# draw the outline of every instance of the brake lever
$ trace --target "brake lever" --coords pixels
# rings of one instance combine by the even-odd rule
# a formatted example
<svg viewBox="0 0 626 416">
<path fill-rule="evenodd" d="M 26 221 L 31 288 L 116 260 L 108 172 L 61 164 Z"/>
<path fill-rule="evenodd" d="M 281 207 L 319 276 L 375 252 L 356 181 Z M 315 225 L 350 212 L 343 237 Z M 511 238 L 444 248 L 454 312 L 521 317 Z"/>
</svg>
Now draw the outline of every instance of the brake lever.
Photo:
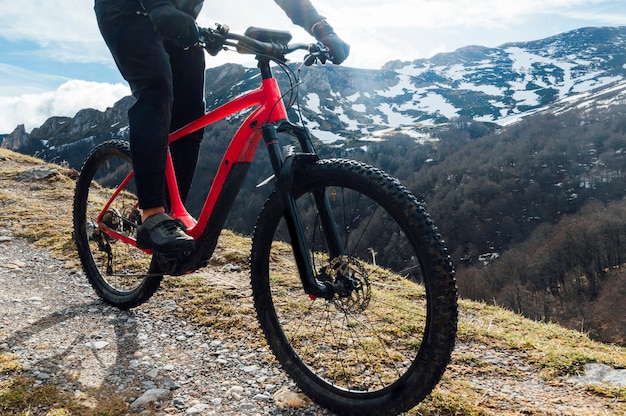
<svg viewBox="0 0 626 416">
<path fill-rule="evenodd" d="M 330 52 L 328 48 L 323 44 L 319 42 L 315 44 L 312 44 L 309 49 L 309 54 L 306 55 L 304 61 L 304 66 L 312 66 L 315 62 L 319 61 L 322 65 L 326 64 L 327 60 L 330 59 Z"/>
</svg>

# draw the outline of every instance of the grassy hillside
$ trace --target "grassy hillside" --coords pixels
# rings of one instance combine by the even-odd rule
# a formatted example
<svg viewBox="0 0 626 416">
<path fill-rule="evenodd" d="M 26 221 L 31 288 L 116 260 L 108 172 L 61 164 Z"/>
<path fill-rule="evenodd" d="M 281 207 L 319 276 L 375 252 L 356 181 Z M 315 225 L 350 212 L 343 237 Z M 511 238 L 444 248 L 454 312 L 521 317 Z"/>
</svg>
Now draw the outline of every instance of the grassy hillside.
<svg viewBox="0 0 626 416">
<path fill-rule="evenodd" d="M 585 334 L 565 329 L 557 325 L 532 321 L 493 305 L 461 299 L 458 343 L 452 361 L 442 380 L 430 396 L 408 414 L 415 415 L 517 415 L 523 414 L 575 415 L 626 414 L 626 389 L 608 385 L 576 386 L 567 377 L 580 373 L 586 363 L 604 363 L 616 368 L 626 368 L 626 349 L 592 341 Z M 14 236 L 24 238 L 72 264 L 77 262 L 71 234 L 71 203 L 76 172 L 60 166 L 48 165 L 37 159 L 0 149 L 0 229 L 10 223 Z M 184 308 L 179 317 L 202 326 L 215 338 L 236 336 L 237 330 L 260 335 L 248 288 L 218 284 L 203 273 L 195 273 L 187 276 L 164 279 L 163 292 Z M 52 386 L 40 386 L 23 376 L 15 357 L 0 352 L 0 373 L 6 381 L 0 385 L 0 414 L 28 415 L 28 406 L 43 401 L 56 404 L 60 411 L 54 415 L 91 414 Z M 209 269 L 229 262 L 246 268 L 250 243 L 248 239 L 226 231 L 221 237 L 218 249 Z M 42 165 L 56 169 L 57 173 L 47 178 L 33 181 L 18 180 L 20 174 Z M 114 415 L 127 413 L 114 398 L 99 398 L 100 414 Z M 240 307 L 232 304 L 232 297 L 237 297 Z M 253 342 L 265 343 L 258 335 Z"/>
</svg>

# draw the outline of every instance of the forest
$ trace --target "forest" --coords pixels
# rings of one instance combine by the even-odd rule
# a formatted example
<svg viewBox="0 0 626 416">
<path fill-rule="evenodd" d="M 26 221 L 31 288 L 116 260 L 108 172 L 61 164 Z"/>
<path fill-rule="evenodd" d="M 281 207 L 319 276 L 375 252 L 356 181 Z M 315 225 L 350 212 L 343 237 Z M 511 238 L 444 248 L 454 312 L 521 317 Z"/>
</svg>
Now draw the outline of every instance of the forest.
<svg viewBox="0 0 626 416">
<path fill-rule="evenodd" d="M 457 276 L 461 296 L 499 304 L 534 319 L 559 322 L 604 341 L 625 344 L 625 306 L 626 285 L 621 269 L 626 253 L 626 204 L 623 199 L 626 192 L 626 107 L 620 106 L 601 110 L 574 111 L 557 116 L 545 115 L 531 117 L 517 125 L 480 135 L 481 130 L 470 121 L 457 120 L 439 134 L 440 141 L 430 159 L 438 162 L 420 166 L 416 161 L 415 174 L 406 174 L 406 166 L 394 171 L 392 165 L 387 166 L 422 200 L 446 239 L 457 268 Z"/>
<path fill-rule="evenodd" d="M 423 203 L 444 237 L 456 267 L 460 296 L 495 303 L 537 320 L 554 321 L 585 332 L 600 340 L 625 344 L 626 310 L 620 296 L 626 296 L 626 279 L 621 270 L 626 257 L 626 152 L 626 104 L 600 110 L 574 111 L 558 115 L 535 115 L 507 128 L 460 118 L 431 133 L 437 140 L 423 144 L 399 133 L 382 142 L 361 142 L 354 140 L 341 147 L 316 144 L 322 157 L 347 157 L 357 159 L 381 168 L 402 181 Z M 271 187 L 255 187 L 271 174 L 262 147 L 227 224 L 228 228 L 244 234 L 250 234 L 258 212 Z M 206 132 L 197 181 L 210 181 L 226 141 L 233 131 L 230 125 L 214 125 Z M 192 213 L 199 210 L 205 195 L 196 195 L 189 203 Z"/>
</svg>

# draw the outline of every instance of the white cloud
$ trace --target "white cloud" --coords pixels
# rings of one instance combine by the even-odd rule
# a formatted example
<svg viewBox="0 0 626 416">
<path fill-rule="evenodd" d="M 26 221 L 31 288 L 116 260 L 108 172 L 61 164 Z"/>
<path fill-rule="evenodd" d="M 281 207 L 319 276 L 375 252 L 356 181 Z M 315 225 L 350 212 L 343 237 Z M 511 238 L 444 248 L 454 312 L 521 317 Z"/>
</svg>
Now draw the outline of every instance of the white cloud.
<svg viewBox="0 0 626 416">
<path fill-rule="evenodd" d="M 50 75 L 28 70 L 12 65 L 4 64 L 0 63 L 0 96 L 14 96 L 18 95 L 39 93 L 53 89 L 64 82 L 69 81 L 69 79 L 64 77 Z"/>
<path fill-rule="evenodd" d="M 509 42 L 536 40 L 585 26 L 612 26 L 626 24 L 626 10 L 622 0 L 531 0 L 521 1 L 483 0 L 397 0 L 385 2 L 367 0 L 356 4 L 356 0 L 346 0 L 341 2 L 315 1 L 329 8 L 328 15 L 340 34 L 352 44 L 352 53 L 346 64 L 359 67 L 378 68 L 383 63 L 394 59 L 411 60 L 430 57 L 439 52 L 450 52 L 467 45 L 479 45 L 493 47 Z"/>
<path fill-rule="evenodd" d="M 93 10 L 93 1 L 77 0 L 39 0 L 17 1 L 0 2 L 0 36 L 12 40 L 21 40 L 25 39 L 32 40 L 42 45 L 55 41 L 72 42 L 79 42 L 95 40 L 99 38 L 99 34 Z"/>
<path fill-rule="evenodd" d="M 513 23 L 518 24 L 524 22 L 532 24 L 534 15 L 548 15 L 605 20 L 607 24 L 618 24 L 620 17 L 623 25 L 626 14 L 623 10 L 623 2 L 613 0 L 529 0 L 521 1 L 483 0 L 396 0 L 384 2 L 376 1 L 346 0 L 340 2 L 323 0 L 314 2 L 318 7 L 328 9 L 327 16 L 334 21 L 340 21 L 342 25 L 347 27 L 376 28 L 382 29 L 386 28 L 403 27 L 414 28 L 419 27 L 423 29 L 448 27 L 453 28 L 461 27 L 484 28 L 504 27 Z M 604 6 L 620 13 L 604 13 L 599 11 Z M 594 13 L 594 9 L 600 12 Z"/>
<path fill-rule="evenodd" d="M 86 108 L 92 108 L 102 111 L 109 107 L 118 100 L 130 94 L 128 86 L 120 84 L 99 83 L 76 80 L 72 80 L 62 84 L 57 90 L 36 94 L 24 94 L 19 96 L 5 97 L 0 97 L 0 133 L 9 133 L 20 124 L 24 124 L 27 131 L 40 126 L 48 118 L 53 115 L 58 116 L 73 116 L 80 110 Z"/>
</svg>

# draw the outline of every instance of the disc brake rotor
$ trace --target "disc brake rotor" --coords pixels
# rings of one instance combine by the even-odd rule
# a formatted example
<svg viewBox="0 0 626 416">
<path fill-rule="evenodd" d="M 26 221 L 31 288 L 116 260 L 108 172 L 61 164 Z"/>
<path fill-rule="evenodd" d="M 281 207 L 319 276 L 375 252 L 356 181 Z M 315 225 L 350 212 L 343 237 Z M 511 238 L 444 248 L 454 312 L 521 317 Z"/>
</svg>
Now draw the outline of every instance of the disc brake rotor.
<svg viewBox="0 0 626 416">
<path fill-rule="evenodd" d="M 332 286 L 334 295 L 332 301 L 337 308 L 346 313 L 360 312 L 366 309 L 369 303 L 371 296 L 371 287 L 366 270 L 358 259 L 348 256 L 341 256 L 333 259 L 322 270 L 323 280 Z"/>
</svg>

